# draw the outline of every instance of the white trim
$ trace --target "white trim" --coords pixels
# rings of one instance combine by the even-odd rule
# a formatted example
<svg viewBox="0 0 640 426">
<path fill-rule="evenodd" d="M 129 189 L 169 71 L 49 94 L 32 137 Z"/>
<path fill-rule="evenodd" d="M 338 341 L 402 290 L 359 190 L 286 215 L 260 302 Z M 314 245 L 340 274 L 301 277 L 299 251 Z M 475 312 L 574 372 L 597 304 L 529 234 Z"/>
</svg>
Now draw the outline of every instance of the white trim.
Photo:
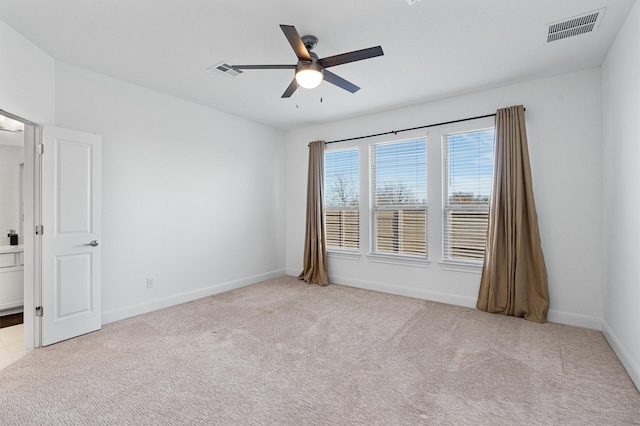
<svg viewBox="0 0 640 426">
<path fill-rule="evenodd" d="M 605 338 L 613 350 L 624 367 L 638 390 L 640 390 L 640 368 L 633 359 L 612 330 L 608 325 L 605 320 L 602 320 L 602 331 Z"/>
<path fill-rule="evenodd" d="M 430 261 L 426 258 L 411 257 L 402 255 L 391 255 L 376 253 L 367 253 L 367 259 L 372 262 L 408 266 L 427 268 L 430 264 Z"/>
<path fill-rule="evenodd" d="M 482 263 L 474 264 L 469 262 L 465 262 L 447 261 L 443 260 L 438 262 L 441 266 L 442 270 L 448 271 L 461 272 L 480 274 L 482 273 L 483 265 Z"/>
<path fill-rule="evenodd" d="M 360 280 L 338 276 L 330 275 L 329 278 L 330 283 L 337 284 L 369 290 L 432 301 L 465 307 L 476 308 L 477 298 L 433 291 L 412 288 L 376 282 Z M 550 322 L 597 330 L 601 330 L 602 320 L 598 318 L 587 316 L 556 311 L 549 311 L 547 320 Z"/>
<path fill-rule="evenodd" d="M 335 258 L 351 260 L 357 260 L 361 257 L 361 253 L 359 252 L 348 251 L 332 250 L 327 250 L 327 257 L 330 258 Z"/>
<path fill-rule="evenodd" d="M 303 268 L 303 267 L 298 268 L 300 269 L 286 269 L 285 274 L 290 276 L 297 277 L 298 277 L 301 272 Z"/>
<path fill-rule="evenodd" d="M 41 306 L 41 236 L 35 236 L 35 225 L 42 223 L 41 212 L 41 156 L 37 152 L 37 145 L 42 142 L 42 131 L 41 127 L 32 123 L 25 123 L 24 140 L 24 179 L 23 183 L 24 209 L 24 287 L 23 304 L 24 336 L 23 346 L 27 352 L 41 345 L 41 317 L 35 317 L 35 306 Z"/>
<path fill-rule="evenodd" d="M 332 142 L 328 144 L 325 141 L 325 152 L 328 151 L 347 149 L 360 146 L 360 140 L 355 140 L 339 142 Z"/>
<path fill-rule="evenodd" d="M 336 276 L 329 276 L 330 283 L 342 285 L 385 293 L 444 303 L 459 306 L 474 308 L 476 307 L 476 298 L 418 289 L 376 282 L 360 280 Z"/>
<path fill-rule="evenodd" d="M 550 322 L 579 327 L 597 330 L 601 330 L 602 324 L 602 319 L 595 317 L 558 311 L 550 310 L 547 316 L 547 321 Z"/>
<path fill-rule="evenodd" d="M 360 259 L 361 253 L 356 251 L 349 251 L 333 250 L 331 251 L 327 250 L 327 257 L 331 259 L 332 258 L 339 259 L 356 260 Z"/>
<path fill-rule="evenodd" d="M 24 308 L 21 306 L 18 307 L 10 308 L 0 310 L 0 314 L 3 316 L 7 315 L 11 315 L 19 313 L 24 313 Z"/>
<path fill-rule="evenodd" d="M 189 291 L 133 305 L 128 306 L 102 313 L 102 325 L 139 315 L 206 297 L 227 291 L 243 287 L 263 281 L 281 276 L 285 274 L 285 269 L 278 269 L 273 271 L 242 278 L 236 280 L 218 284 L 200 289 Z"/>
<path fill-rule="evenodd" d="M 476 131 L 480 131 L 492 129 L 495 129 L 495 117 L 486 117 L 473 120 L 467 120 L 455 123 L 440 125 L 442 126 L 434 126 L 439 128 L 439 133 L 442 134 L 452 135 Z"/>
</svg>

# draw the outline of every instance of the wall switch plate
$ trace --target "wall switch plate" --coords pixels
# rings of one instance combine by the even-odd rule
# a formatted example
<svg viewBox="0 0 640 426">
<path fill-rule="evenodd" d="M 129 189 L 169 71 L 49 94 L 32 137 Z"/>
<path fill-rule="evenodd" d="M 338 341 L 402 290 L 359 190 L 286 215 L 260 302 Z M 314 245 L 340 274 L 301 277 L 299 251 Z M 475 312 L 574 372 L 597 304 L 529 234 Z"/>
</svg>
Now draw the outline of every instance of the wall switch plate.
<svg viewBox="0 0 640 426">
<path fill-rule="evenodd" d="M 154 288 L 155 286 L 155 278 L 153 277 L 148 277 L 146 281 L 147 285 L 147 288 Z"/>
</svg>

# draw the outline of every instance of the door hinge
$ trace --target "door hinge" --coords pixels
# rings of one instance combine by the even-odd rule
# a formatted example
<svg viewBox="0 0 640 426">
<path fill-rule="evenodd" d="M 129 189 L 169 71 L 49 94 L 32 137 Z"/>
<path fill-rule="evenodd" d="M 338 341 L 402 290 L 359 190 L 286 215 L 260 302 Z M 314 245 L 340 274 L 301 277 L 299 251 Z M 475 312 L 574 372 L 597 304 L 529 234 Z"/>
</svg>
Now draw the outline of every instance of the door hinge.
<svg viewBox="0 0 640 426">
<path fill-rule="evenodd" d="M 43 143 L 39 143 L 37 146 L 37 153 L 41 155 L 44 153 L 44 145 Z"/>
<path fill-rule="evenodd" d="M 43 310 L 42 306 L 39 306 L 35 308 L 35 311 L 36 317 L 42 317 L 43 315 Z"/>
<path fill-rule="evenodd" d="M 35 230 L 35 234 L 38 235 L 43 235 L 43 225 L 36 225 Z"/>
</svg>

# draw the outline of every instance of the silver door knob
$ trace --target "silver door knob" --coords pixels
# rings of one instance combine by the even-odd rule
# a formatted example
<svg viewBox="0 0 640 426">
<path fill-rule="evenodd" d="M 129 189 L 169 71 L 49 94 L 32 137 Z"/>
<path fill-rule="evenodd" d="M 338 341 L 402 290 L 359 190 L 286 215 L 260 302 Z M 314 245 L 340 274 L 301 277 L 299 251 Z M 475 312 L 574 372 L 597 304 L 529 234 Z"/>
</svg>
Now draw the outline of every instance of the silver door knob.
<svg viewBox="0 0 640 426">
<path fill-rule="evenodd" d="M 92 240 L 91 242 L 83 244 L 85 245 L 83 246 L 88 246 L 97 247 L 99 244 L 97 240 Z"/>
</svg>

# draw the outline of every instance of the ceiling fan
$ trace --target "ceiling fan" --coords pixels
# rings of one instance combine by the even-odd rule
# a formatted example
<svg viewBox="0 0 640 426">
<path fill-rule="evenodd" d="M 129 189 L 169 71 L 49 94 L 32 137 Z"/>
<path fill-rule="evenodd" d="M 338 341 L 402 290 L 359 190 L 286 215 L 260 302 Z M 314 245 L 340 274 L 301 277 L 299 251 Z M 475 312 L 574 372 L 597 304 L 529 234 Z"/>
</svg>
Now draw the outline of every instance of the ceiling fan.
<svg viewBox="0 0 640 426">
<path fill-rule="evenodd" d="M 330 67 L 380 56 L 384 54 L 380 46 L 350 52 L 320 59 L 312 50 L 316 47 L 318 40 L 315 36 L 307 35 L 301 37 L 294 26 L 286 25 L 279 25 L 293 49 L 298 59 L 297 64 L 291 65 L 230 65 L 234 70 L 263 69 L 295 69 L 295 77 L 280 98 L 289 98 L 296 90 L 298 85 L 305 88 L 313 88 L 318 86 L 323 79 L 353 94 L 361 88 L 325 69 Z"/>
</svg>

